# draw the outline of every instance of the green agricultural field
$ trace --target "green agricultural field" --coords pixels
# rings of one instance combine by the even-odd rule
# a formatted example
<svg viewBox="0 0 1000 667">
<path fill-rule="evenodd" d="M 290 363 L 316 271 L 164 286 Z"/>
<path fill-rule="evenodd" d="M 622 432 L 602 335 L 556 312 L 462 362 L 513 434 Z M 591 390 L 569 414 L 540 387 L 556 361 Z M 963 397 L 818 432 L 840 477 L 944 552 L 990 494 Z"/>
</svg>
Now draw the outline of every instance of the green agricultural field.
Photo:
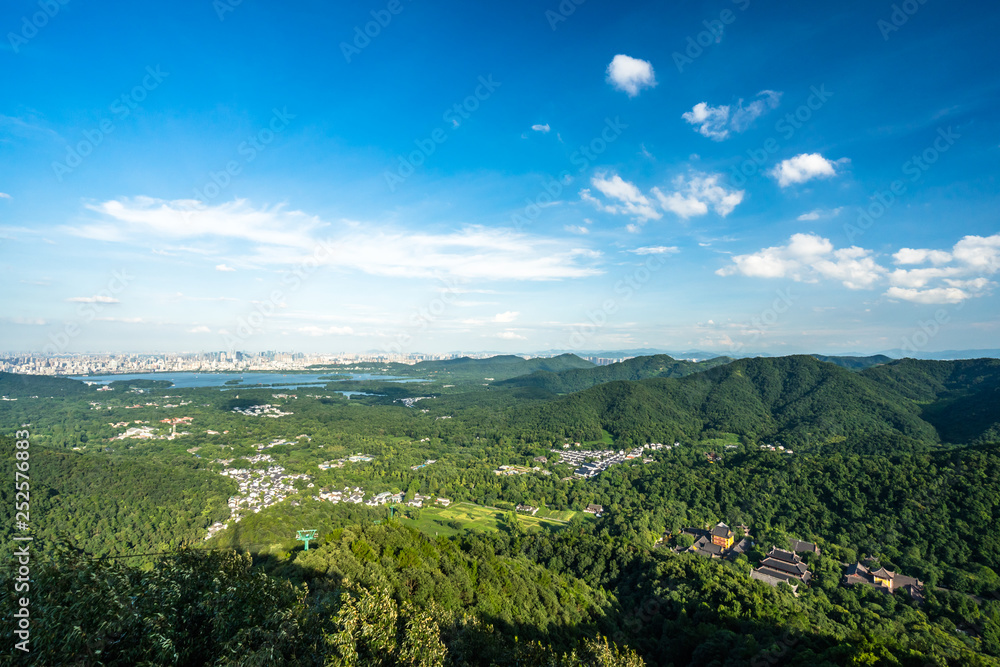
<svg viewBox="0 0 1000 667">
<path fill-rule="evenodd" d="M 421 508 L 418 519 L 403 518 L 402 522 L 430 535 L 451 536 L 457 534 L 466 529 L 493 531 L 499 530 L 506 511 L 498 508 L 493 508 L 462 502 L 446 508 L 432 507 Z M 518 513 L 518 519 L 525 530 L 539 530 L 543 529 L 558 530 L 568 518 L 580 513 L 569 511 L 565 512 L 550 512 L 551 517 L 532 516 Z M 461 525 L 458 529 L 448 523 L 457 522 Z M 539 515 L 546 511 L 540 510 Z"/>
</svg>

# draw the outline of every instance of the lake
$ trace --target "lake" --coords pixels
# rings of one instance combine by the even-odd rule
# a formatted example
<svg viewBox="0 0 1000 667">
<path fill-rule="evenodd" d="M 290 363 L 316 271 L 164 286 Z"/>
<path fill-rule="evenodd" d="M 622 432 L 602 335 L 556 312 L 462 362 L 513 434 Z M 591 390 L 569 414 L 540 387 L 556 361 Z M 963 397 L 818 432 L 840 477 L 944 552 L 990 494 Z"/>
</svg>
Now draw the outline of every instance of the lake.
<svg viewBox="0 0 1000 667">
<path fill-rule="evenodd" d="M 114 381 L 143 379 L 148 380 L 171 381 L 175 388 L 215 387 L 232 388 L 246 388 L 261 385 L 268 385 L 273 388 L 320 388 L 331 382 L 350 379 L 359 381 L 374 380 L 400 382 L 422 382 L 422 379 L 362 373 L 336 373 L 340 378 L 323 380 L 319 378 L 329 378 L 335 373 L 283 373 L 249 372 L 245 373 L 225 372 L 161 372 L 111 375 L 73 376 L 70 378 L 94 384 L 107 384 Z M 229 380 L 241 380 L 241 385 L 225 385 Z"/>
</svg>

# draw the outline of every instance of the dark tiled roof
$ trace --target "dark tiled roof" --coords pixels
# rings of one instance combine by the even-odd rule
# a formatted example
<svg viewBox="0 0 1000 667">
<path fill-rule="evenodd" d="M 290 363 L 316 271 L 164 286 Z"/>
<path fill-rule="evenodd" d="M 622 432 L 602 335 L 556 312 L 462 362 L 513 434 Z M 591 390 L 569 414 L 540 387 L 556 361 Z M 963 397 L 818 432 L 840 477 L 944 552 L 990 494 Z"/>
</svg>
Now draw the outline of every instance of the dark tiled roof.
<svg viewBox="0 0 1000 667">
<path fill-rule="evenodd" d="M 761 563 L 761 567 L 765 567 L 779 571 L 786 572 L 797 577 L 801 576 L 808 571 L 807 566 L 803 563 L 790 563 L 772 558 L 765 558 Z"/>
<path fill-rule="evenodd" d="M 769 558 L 773 558 L 790 563 L 797 563 L 801 560 L 795 553 L 775 548 L 772 548 L 768 555 Z"/>
<path fill-rule="evenodd" d="M 798 553 L 807 552 L 817 553 L 818 550 L 814 544 L 810 542 L 802 541 L 795 539 L 790 539 L 790 545 L 793 551 Z"/>
<path fill-rule="evenodd" d="M 733 533 L 727 525 L 722 523 L 720 523 L 711 529 L 711 535 L 715 536 L 724 537 L 732 537 Z"/>
</svg>

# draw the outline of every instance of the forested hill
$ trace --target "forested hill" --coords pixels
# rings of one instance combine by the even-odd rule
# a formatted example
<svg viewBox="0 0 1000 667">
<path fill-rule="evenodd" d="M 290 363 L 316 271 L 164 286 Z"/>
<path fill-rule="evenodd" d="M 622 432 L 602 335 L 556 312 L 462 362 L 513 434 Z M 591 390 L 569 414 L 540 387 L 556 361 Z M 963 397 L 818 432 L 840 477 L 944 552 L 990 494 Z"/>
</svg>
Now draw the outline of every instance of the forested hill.
<svg viewBox="0 0 1000 667">
<path fill-rule="evenodd" d="M 536 409 L 537 427 L 550 430 L 558 424 L 566 424 L 566 436 L 581 433 L 591 437 L 603 427 L 623 444 L 672 439 L 694 439 L 713 431 L 733 433 L 759 443 L 777 440 L 789 447 L 836 445 L 856 452 L 914 451 L 943 441 L 956 443 L 994 440 L 1000 416 L 997 399 L 997 361 L 959 362 L 924 362 L 903 360 L 858 373 L 808 356 L 743 359 L 678 379 L 662 378 L 608 383 L 553 401 Z M 961 410 L 969 418 L 957 423 L 950 410 Z"/>
<path fill-rule="evenodd" d="M 698 362 L 675 359 L 667 355 L 656 355 L 631 358 L 614 364 L 587 368 L 577 368 L 560 372 L 541 370 L 524 376 L 512 378 L 495 384 L 507 387 L 529 387 L 543 389 L 557 394 L 577 392 L 604 383 L 622 380 L 638 380 L 655 377 L 678 378 L 732 362 L 730 357 L 719 357 Z"/>
<path fill-rule="evenodd" d="M 430 379 L 477 380 L 481 381 L 490 378 L 494 381 L 499 381 L 540 371 L 544 371 L 556 373 L 572 369 L 585 369 L 594 368 L 593 364 L 573 354 L 563 354 L 555 357 L 547 358 L 542 357 L 527 359 L 513 355 L 501 355 L 483 359 L 464 357 L 446 360 L 424 361 L 409 367 L 404 367 L 410 374 Z"/>
<path fill-rule="evenodd" d="M 0 396 L 5 396 L 11 398 L 27 398 L 33 396 L 47 397 L 84 395 L 89 390 L 87 385 L 80 381 L 67 378 L 17 374 L 4 372 L 0 372 Z"/>
<path fill-rule="evenodd" d="M 933 425 L 939 433 L 943 441 L 960 443 L 967 442 L 979 443 L 1000 442 L 1000 360 L 991 359 L 940 361 L 904 359 L 889 365 L 868 369 L 862 372 L 863 376 L 898 394 L 923 405 L 922 418 Z"/>
<path fill-rule="evenodd" d="M 894 361 L 890 357 L 883 355 L 863 356 L 859 357 L 855 356 L 839 356 L 811 355 L 816 359 L 844 367 L 853 370 L 860 370 L 875 366 L 886 364 Z"/>
</svg>

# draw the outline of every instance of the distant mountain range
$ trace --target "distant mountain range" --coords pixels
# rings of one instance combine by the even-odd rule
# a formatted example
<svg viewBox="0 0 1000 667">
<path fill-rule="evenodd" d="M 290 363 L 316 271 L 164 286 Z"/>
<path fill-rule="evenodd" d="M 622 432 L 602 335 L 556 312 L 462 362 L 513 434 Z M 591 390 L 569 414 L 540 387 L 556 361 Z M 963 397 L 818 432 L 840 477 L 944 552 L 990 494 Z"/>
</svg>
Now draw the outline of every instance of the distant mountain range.
<svg viewBox="0 0 1000 667">
<path fill-rule="evenodd" d="M 838 359 L 836 364 L 806 354 L 786 357 L 742 359 L 720 364 L 698 373 L 700 365 L 657 357 L 633 364 L 630 368 L 657 367 L 660 375 L 637 381 L 626 380 L 606 382 L 543 403 L 528 420 L 543 428 L 570 423 L 590 437 L 605 429 L 623 444 L 650 442 L 649 438 L 691 440 L 708 433 L 732 433 L 760 443 L 775 440 L 792 447 L 834 446 L 860 453 L 883 453 L 921 450 L 939 443 L 964 444 L 995 442 L 1000 436 L 1000 360 L 939 361 L 910 359 L 885 361 L 885 357 Z M 562 373 L 554 377 L 537 374 L 508 381 L 505 385 L 556 387 L 591 379 L 598 370 L 620 374 L 630 367 L 624 364 L 588 370 L 587 375 Z"/>
</svg>

